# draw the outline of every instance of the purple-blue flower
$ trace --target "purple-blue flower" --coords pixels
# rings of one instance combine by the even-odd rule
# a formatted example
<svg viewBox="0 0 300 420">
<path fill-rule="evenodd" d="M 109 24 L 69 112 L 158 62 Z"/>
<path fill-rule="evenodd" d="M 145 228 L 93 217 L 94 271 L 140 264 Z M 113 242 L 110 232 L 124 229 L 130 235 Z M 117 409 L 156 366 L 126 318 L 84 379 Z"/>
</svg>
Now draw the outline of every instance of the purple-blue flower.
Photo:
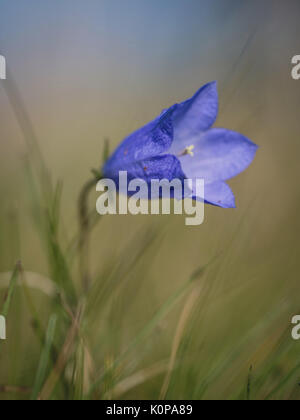
<svg viewBox="0 0 300 420">
<path fill-rule="evenodd" d="M 202 87 L 193 97 L 186 101 L 171 107 L 154 120 L 132 134 L 125 139 L 106 163 L 103 169 L 103 177 L 114 180 L 118 186 L 119 171 L 128 171 L 128 181 L 138 178 L 146 181 L 149 187 L 153 179 L 172 181 L 174 179 L 180 179 L 183 183 L 185 179 L 205 179 L 205 202 L 219 207 L 230 208 L 235 207 L 235 198 L 226 181 L 242 172 L 250 165 L 256 154 L 257 146 L 242 134 L 222 128 L 212 128 L 218 115 L 218 103 L 217 82 L 212 82 Z M 203 200 L 203 197 L 197 197 L 195 191 L 191 191 L 190 196 L 195 199 Z"/>
</svg>

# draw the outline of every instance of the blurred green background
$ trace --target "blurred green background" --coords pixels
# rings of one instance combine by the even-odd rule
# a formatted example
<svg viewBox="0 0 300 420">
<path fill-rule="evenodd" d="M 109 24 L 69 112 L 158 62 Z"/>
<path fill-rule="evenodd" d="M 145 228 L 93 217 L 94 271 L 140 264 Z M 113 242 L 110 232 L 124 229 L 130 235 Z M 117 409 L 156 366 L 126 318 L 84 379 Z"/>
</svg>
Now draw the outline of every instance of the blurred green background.
<svg viewBox="0 0 300 420">
<path fill-rule="evenodd" d="M 21 261 L 22 267 L 7 318 L 7 341 L 0 343 L 0 398 L 40 398 L 78 399 L 82 398 L 183 399 L 299 399 L 300 344 L 291 339 L 291 317 L 300 313 L 299 213 L 300 208 L 299 179 L 300 82 L 291 78 L 291 58 L 299 53 L 299 21 L 300 5 L 298 0 L 214 0 L 92 0 L 14 1 L 2 0 L 0 19 L 0 53 L 6 56 L 10 77 L 0 83 L 0 193 L 0 296 L 2 305 L 16 261 Z M 251 168 L 230 182 L 237 198 L 237 211 L 206 207 L 205 222 L 201 227 L 186 228 L 183 216 L 119 216 L 103 218 L 92 231 L 89 268 L 94 285 L 87 297 L 81 293 L 77 251 L 69 247 L 78 231 L 77 198 L 82 186 L 90 177 L 90 170 L 101 165 L 105 138 L 109 139 L 111 151 L 128 134 L 156 116 L 162 109 L 191 96 L 201 85 L 218 79 L 221 111 L 216 125 L 242 132 L 261 147 Z M 49 173 L 54 186 L 59 179 L 62 184 L 60 215 L 56 217 L 56 194 L 48 191 Z M 57 318 L 54 338 L 48 340 L 51 356 L 47 355 L 46 331 L 49 319 L 54 313 Z M 47 175 L 36 145 L 30 146 L 35 137 L 27 123 L 29 117 L 48 170 Z M 77 297 L 64 304 L 70 297 L 68 281 L 75 285 Z M 72 335 L 73 318 L 77 313 L 80 326 Z M 51 295 L 53 283 L 59 286 L 59 295 Z M 94 208 L 96 197 L 91 196 L 90 207 Z M 60 360 L 67 350 L 67 360 Z"/>
</svg>

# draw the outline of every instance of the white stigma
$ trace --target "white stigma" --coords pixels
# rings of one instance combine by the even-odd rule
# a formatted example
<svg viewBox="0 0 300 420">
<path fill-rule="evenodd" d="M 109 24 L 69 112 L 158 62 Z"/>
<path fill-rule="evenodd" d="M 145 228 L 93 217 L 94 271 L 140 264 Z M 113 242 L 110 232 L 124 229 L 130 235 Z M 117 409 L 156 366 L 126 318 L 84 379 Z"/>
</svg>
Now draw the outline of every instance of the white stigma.
<svg viewBox="0 0 300 420">
<path fill-rule="evenodd" d="M 179 154 L 179 158 L 180 157 L 188 155 L 192 157 L 194 157 L 194 152 L 195 146 L 193 145 L 191 145 L 187 147 Z"/>
</svg>

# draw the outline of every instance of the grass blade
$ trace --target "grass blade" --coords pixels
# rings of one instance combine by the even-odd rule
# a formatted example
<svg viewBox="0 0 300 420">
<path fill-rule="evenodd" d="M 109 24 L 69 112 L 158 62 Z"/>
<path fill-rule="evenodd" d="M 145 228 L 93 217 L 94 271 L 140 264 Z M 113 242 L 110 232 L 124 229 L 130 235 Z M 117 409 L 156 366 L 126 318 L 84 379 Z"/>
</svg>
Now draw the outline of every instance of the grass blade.
<svg viewBox="0 0 300 420">
<path fill-rule="evenodd" d="M 300 363 L 293 369 L 292 369 L 290 373 L 274 388 L 268 395 L 265 400 L 272 400 L 270 399 L 279 392 L 289 381 L 295 374 L 300 368 Z"/>
<path fill-rule="evenodd" d="M 33 391 L 31 396 L 31 400 L 35 400 L 37 399 L 44 382 L 51 355 L 51 350 L 54 338 L 56 327 L 57 321 L 57 317 L 54 313 L 50 318 L 46 335 L 45 345 L 41 356 L 39 365 L 34 384 Z"/>
<path fill-rule="evenodd" d="M 247 384 L 247 401 L 250 401 L 251 399 L 251 394 L 252 378 L 253 366 L 250 366 L 248 377 Z"/>
<path fill-rule="evenodd" d="M 18 262 L 12 274 L 12 276 L 10 282 L 8 291 L 5 299 L 4 302 L 2 313 L 5 319 L 8 315 L 10 307 L 14 292 L 16 287 L 19 274 L 21 268 L 21 264 L 22 263 Z"/>
</svg>

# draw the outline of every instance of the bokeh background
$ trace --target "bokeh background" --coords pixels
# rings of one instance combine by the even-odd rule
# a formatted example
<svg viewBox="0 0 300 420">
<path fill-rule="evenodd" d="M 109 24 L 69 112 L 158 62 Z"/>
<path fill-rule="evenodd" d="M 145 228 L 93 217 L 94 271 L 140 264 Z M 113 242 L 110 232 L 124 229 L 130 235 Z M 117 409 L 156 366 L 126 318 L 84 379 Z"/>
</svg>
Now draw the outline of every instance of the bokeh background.
<svg viewBox="0 0 300 420">
<path fill-rule="evenodd" d="M 53 181 L 61 180 L 63 184 L 59 237 L 60 245 L 65 251 L 77 230 L 77 197 L 82 186 L 90 177 L 91 168 L 100 168 L 105 137 L 109 139 L 111 151 L 128 134 L 159 114 L 161 110 L 192 95 L 201 85 L 213 80 L 219 81 L 220 111 L 217 125 L 242 132 L 261 147 L 251 168 L 230 182 L 236 195 L 238 208 L 233 210 L 206 207 L 205 224 L 196 228 L 187 228 L 181 216 L 106 217 L 93 229 L 90 265 L 94 283 L 92 296 L 87 303 L 84 331 L 89 352 L 91 370 L 83 382 L 95 380 L 100 371 L 111 365 L 110 378 L 100 385 L 98 398 L 150 398 L 224 399 L 253 398 L 300 399 L 299 344 L 291 339 L 291 317 L 300 313 L 299 211 L 300 207 L 299 182 L 300 81 L 291 79 L 291 58 L 299 53 L 299 25 L 300 5 L 298 0 L 159 0 L 53 0 L 49 2 L 37 0 L 2 0 L 0 7 L 0 53 L 5 55 L 9 69 L 9 80 L 0 82 L 0 193 L 0 272 L 0 293 L 4 299 L 9 274 L 18 259 L 35 285 L 29 293 L 45 329 L 54 303 L 40 288 L 45 278 L 52 282 L 47 253 L 35 223 L 34 205 L 26 173 L 26 164 L 32 165 L 33 153 L 24 131 L 23 105 L 32 123 L 39 146 Z M 8 319 L 8 340 L 0 346 L 0 398 L 27 398 L 35 378 L 43 346 L 36 336 L 24 291 L 17 288 Z M 207 268 L 183 297 L 163 316 L 156 320 L 155 326 L 114 369 L 114 362 L 163 305 L 199 269 L 207 264 Z M 50 398 L 71 398 L 80 395 L 57 386 Z M 59 321 L 56 346 L 62 349 L 65 324 Z M 78 266 L 69 261 L 73 282 L 79 287 Z M 72 367 L 66 364 L 60 376 L 62 382 L 70 380 Z M 95 205 L 96 195 L 91 200 L 91 207 Z M 7 392 L 7 385 L 16 387 Z"/>
</svg>

